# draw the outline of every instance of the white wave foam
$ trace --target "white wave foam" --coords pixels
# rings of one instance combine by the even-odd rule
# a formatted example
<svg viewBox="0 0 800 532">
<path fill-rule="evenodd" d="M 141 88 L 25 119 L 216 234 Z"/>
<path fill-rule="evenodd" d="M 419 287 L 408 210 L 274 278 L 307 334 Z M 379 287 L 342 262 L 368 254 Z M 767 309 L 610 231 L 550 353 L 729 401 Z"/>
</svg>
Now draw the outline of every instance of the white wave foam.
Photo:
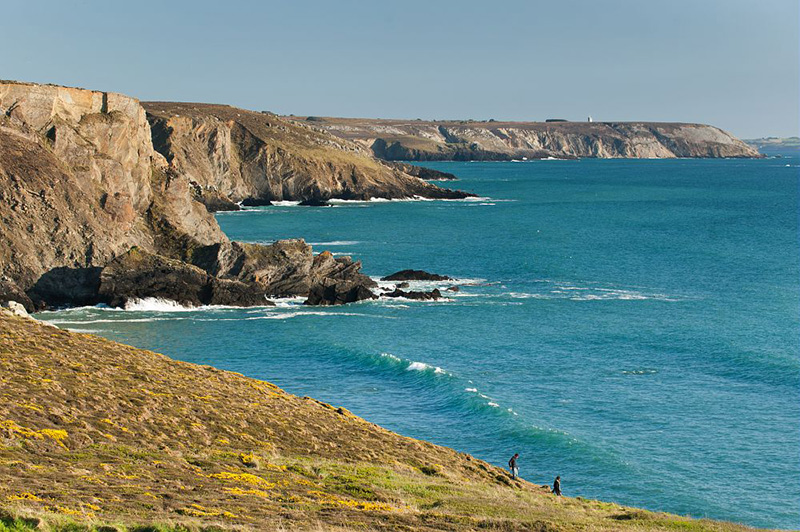
<svg viewBox="0 0 800 532">
<path fill-rule="evenodd" d="M 646 375 L 657 374 L 659 370 L 651 369 L 640 369 L 638 370 L 626 370 L 622 371 L 622 374 L 629 375 Z"/>
<path fill-rule="evenodd" d="M 360 241 L 340 240 L 342 241 L 333 241 L 313 243 L 308 243 L 309 245 L 314 246 L 340 246 L 357 245 L 361 243 Z"/>
<path fill-rule="evenodd" d="M 448 372 L 443 369 L 439 367 L 428 364 L 423 362 L 411 361 L 409 365 L 406 369 L 409 371 L 431 371 L 436 374 L 448 374 Z"/>
<path fill-rule="evenodd" d="M 399 362 L 403 360 L 399 357 L 390 353 L 381 353 L 381 357 L 389 359 L 398 362 Z"/>
<path fill-rule="evenodd" d="M 282 201 L 272 201 L 272 205 L 274 206 L 289 207 L 294 206 L 298 206 L 300 202 L 301 201 L 284 200 L 280 200 Z"/>
<path fill-rule="evenodd" d="M 124 308 L 127 311 L 139 311 L 162 312 L 177 312 L 196 311 L 201 307 L 186 306 L 182 305 L 175 301 L 167 299 L 151 297 L 141 299 L 135 298 L 127 301 Z"/>
<path fill-rule="evenodd" d="M 492 407 L 499 408 L 500 405 L 498 403 L 491 401 L 490 400 L 487 404 L 487 405 Z"/>
<path fill-rule="evenodd" d="M 161 321 L 166 321 L 181 320 L 186 318 L 179 318 L 175 317 L 169 318 L 161 318 L 157 317 L 145 318 L 124 318 L 117 319 L 94 319 L 82 320 L 78 319 L 68 320 L 46 320 L 50 323 L 57 326 L 64 326 L 69 329 L 71 324 L 82 325 L 108 323 L 145 323 Z"/>
<path fill-rule="evenodd" d="M 285 308 L 294 307 L 302 304 L 307 298 L 304 296 L 296 296 L 294 297 L 277 298 L 271 299 L 277 308 Z"/>
<path fill-rule="evenodd" d="M 634 300 L 654 300 L 672 302 L 679 301 L 680 298 L 660 293 L 650 293 L 633 290 L 575 286 L 567 285 L 557 285 L 553 288 L 539 293 L 517 292 L 509 292 L 507 296 L 516 299 L 544 299 L 548 300 L 565 299 L 577 301 Z"/>
<path fill-rule="evenodd" d="M 475 388 L 465 388 L 465 391 L 471 393 L 477 393 L 477 389 Z"/>
<path fill-rule="evenodd" d="M 370 314 L 349 312 L 336 312 L 314 311 L 297 311 L 293 312 L 284 312 L 259 316 L 243 318 L 245 320 L 280 320 L 308 316 L 355 316 L 376 318 L 383 319 L 396 319 L 395 317 L 387 316 L 382 316 Z"/>
</svg>

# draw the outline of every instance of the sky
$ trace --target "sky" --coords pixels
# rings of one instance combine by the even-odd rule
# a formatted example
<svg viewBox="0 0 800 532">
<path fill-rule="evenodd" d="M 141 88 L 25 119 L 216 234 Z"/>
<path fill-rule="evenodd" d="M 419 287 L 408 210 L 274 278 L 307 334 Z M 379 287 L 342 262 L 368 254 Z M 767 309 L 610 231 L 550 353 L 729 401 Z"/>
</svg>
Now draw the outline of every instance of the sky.
<svg viewBox="0 0 800 532">
<path fill-rule="evenodd" d="M 0 78 L 49 83 L 125 93 L 143 100 L 192 101 L 228 104 L 283 114 L 393 118 L 531 120 L 554 118 L 603 121 L 645 120 L 711 123 L 743 138 L 798 135 L 798 79 L 800 11 L 798 0 L 592 0 L 534 1 L 408 0 L 391 2 L 346 0 L 306 1 L 181 1 L 4 0 L 0 16 Z"/>
</svg>

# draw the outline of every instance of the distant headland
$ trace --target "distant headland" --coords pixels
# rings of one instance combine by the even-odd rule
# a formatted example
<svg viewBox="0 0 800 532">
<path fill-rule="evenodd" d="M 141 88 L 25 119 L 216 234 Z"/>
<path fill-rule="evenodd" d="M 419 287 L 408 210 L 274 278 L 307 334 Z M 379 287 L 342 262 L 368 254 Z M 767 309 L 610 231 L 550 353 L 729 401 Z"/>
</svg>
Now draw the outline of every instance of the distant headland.
<svg viewBox="0 0 800 532">
<path fill-rule="evenodd" d="M 727 132 L 710 125 L 682 123 L 640 122 L 574 122 L 559 119 L 549 119 L 544 122 L 510 122 L 462 120 L 437 121 L 313 117 L 297 117 L 296 121 L 305 121 L 344 139 L 359 143 L 381 159 L 418 161 L 457 160 L 465 161 L 484 160 L 494 161 L 552 158 L 678 158 L 761 157 L 758 151 Z"/>
</svg>

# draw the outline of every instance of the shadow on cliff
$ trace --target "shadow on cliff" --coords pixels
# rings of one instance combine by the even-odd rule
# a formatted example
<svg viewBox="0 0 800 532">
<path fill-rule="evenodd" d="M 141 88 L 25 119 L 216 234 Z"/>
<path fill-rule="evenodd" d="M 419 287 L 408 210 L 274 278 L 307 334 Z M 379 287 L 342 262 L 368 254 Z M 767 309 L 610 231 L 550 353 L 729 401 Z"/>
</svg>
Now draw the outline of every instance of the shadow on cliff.
<svg viewBox="0 0 800 532">
<path fill-rule="evenodd" d="M 56 267 L 43 274 L 27 292 L 28 295 L 38 310 L 50 307 L 96 305 L 99 301 L 100 274 L 103 268 L 95 267 L 72 268 L 68 267 Z"/>
</svg>

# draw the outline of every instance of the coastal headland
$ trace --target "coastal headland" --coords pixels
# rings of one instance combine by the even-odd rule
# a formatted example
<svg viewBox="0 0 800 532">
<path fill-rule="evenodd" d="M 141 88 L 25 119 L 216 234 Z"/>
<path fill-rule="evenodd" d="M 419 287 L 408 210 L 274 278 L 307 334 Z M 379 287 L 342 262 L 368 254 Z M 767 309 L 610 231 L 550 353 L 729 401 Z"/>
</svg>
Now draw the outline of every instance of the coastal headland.
<svg viewBox="0 0 800 532">
<path fill-rule="evenodd" d="M 358 145 L 269 114 L 216 105 L 151 103 L 143 107 L 138 100 L 119 94 L 64 87 L 0 81 L 0 212 L 3 238 L 0 242 L 0 300 L 16 300 L 30 309 L 103 303 L 121 305 L 134 298 L 159 297 L 187 304 L 270 305 L 269 297 L 307 296 L 316 285 L 324 285 L 331 299 L 319 303 L 348 302 L 371 296 L 372 280 L 360 273 L 360 263 L 328 253 L 316 253 L 301 239 L 261 245 L 232 242 L 221 232 L 212 211 L 240 209 L 239 204 L 266 205 L 273 201 L 296 201 L 320 206 L 330 199 L 465 198 L 472 194 L 435 186 L 404 171 L 405 166 L 381 162 Z"/>
<path fill-rule="evenodd" d="M 760 157 L 757 150 L 719 128 L 702 124 L 645 122 L 575 122 L 562 120 L 542 122 L 510 122 L 462 120 L 430 121 L 317 117 L 296 118 L 297 123 L 303 120 L 344 139 L 356 142 L 369 149 L 377 157 L 387 160 L 429 161 L 444 160 L 473 161 L 500 161 L 551 158 L 675 158 Z"/>
</svg>

